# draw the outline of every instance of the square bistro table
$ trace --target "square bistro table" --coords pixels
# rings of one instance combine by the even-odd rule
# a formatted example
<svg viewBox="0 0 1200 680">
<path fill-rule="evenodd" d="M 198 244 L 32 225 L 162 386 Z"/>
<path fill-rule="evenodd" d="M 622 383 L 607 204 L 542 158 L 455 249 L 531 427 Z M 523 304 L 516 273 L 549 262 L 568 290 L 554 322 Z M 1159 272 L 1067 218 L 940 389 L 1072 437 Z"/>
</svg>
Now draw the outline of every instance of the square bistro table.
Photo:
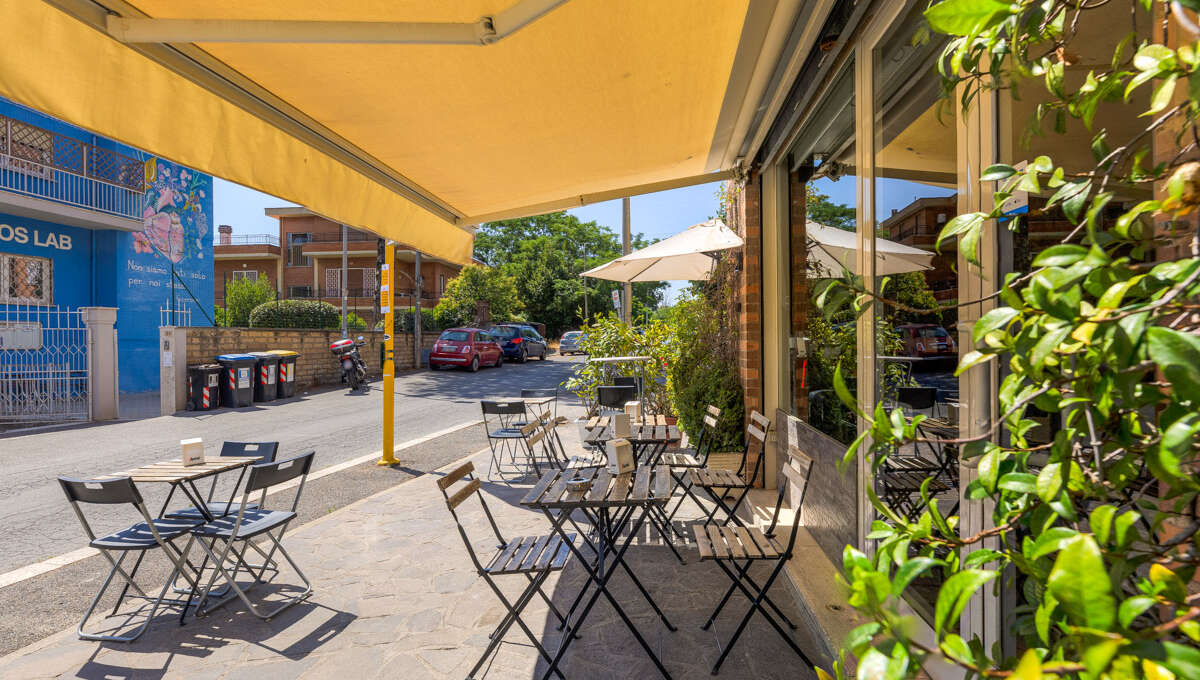
<svg viewBox="0 0 1200 680">
<path fill-rule="evenodd" d="M 625 553 L 653 507 L 662 508 L 672 496 L 672 478 L 668 467 L 642 466 L 632 473 L 614 475 L 608 469 L 598 468 L 547 472 L 520 502 L 522 506 L 543 511 L 555 532 L 569 542 L 571 550 L 587 574 L 588 580 L 577 595 L 567 616 L 568 621 L 591 586 L 595 587 L 574 625 L 575 631 L 579 629 L 600 596 L 603 594 L 665 679 L 670 677 L 668 671 L 609 590 L 608 585 L 618 566 L 622 568 L 668 629 L 674 632 L 676 628 L 658 606 L 624 559 Z M 574 541 L 570 541 L 564 525 L 569 520 L 595 554 L 586 558 Z M 558 652 L 543 676 L 547 680 L 553 674 L 575 636 L 567 635 L 559 647 Z M 577 525 L 571 514 L 578 510 L 593 524 L 595 530 L 591 537 Z M 567 483 L 575 474 L 587 481 L 583 489 L 568 490 Z M 634 525 L 622 541 L 621 535 L 636 514 Z"/>
<path fill-rule="evenodd" d="M 165 515 L 168 505 L 176 489 L 180 490 L 208 522 L 215 518 L 208 508 L 204 496 L 195 485 L 198 480 L 214 476 L 231 470 L 240 469 L 239 477 L 226 508 L 233 503 L 237 488 L 240 484 L 246 468 L 261 460 L 261 456 L 252 456 L 240 457 L 229 456 L 225 457 L 206 458 L 204 462 L 196 465 L 185 466 L 181 459 L 177 459 L 144 465 L 128 471 L 113 473 L 109 477 L 131 477 L 134 483 L 166 483 L 171 485 L 171 490 L 159 513 L 160 518 Z"/>
</svg>

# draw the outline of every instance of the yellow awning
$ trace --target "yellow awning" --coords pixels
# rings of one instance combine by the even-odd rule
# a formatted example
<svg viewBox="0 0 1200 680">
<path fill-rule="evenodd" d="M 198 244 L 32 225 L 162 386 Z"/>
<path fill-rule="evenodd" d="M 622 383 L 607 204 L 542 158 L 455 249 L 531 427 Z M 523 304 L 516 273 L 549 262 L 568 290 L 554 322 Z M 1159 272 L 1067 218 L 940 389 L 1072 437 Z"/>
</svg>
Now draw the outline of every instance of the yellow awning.
<svg viewBox="0 0 1200 680">
<path fill-rule="evenodd" d="M 749 0 L 566 0 L 494 44 L 423 44 L 231 42 L 123 43 L 106 33 L 103 7 L 119 17 L 146 19 L 393 22 L 468 25 L 503 12 L 521 0 L 341 0 L 52 0 L 0 0 L 0 23 L 8 27 L 0 44 L 0 94 L 75 124 L 186 165 L 304 205 L 328 218 L 388 236 L 445 260 L 468 263 L 472 246 L 470 226 L 483 217 L 531 212 L 586 195 L 701 176 L 714 170 L 711 158 L 732 83 L 737 84 L 739 43 L 746 44 Z"/>
</svg>

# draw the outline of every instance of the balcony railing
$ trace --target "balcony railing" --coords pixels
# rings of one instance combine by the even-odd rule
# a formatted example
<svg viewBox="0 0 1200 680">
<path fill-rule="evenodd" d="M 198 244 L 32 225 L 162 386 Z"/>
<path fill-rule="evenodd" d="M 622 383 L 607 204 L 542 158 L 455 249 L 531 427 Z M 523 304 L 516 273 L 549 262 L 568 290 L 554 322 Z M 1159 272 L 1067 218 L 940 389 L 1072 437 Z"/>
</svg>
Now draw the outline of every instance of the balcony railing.
<svg viewBox="0 0 1200 680">
<path fill-rule="evenodd" d="M 219 235 L 216 245 L 221 246 L 231 245 L 235 246 L 248 245 L 266 245 L 280 247 L 280 241 L 278 235 L 266 234 L 250 234 L 238 235 L 234 235 Z"/>
<path fill-rule="evenodd" d="M 59 203 L 140 221 L 145 190 L 145 163 L 136 158 L 52 132 L 8 117 L 0 116 L 0 190 L 44 199 Z"/>
<path fill-rule="evenodd" d="M 340 299 L 342 293 L 336 288 L 316 288 L 309 286 L 289 286 L 288 291 L 288 298 L 299 299 Z M 379 291 L 369 288 L 347 288 L 349 298 L 377 297 Z M 413 289 L 395 289 L 395 296 L 397 300 L 411 299 L 414 293 Z M 438 300 L 442 296 L 438 293 L 431 291 L 422 291 L 421 300 Z"/>
<path fill-rule="evenodd" d="M 309 243 L 341 243 L 343 234 L 340 231 L 334 232 L 312 233 Z M 349 242 L 361 242 L 368 241 L 373 243 L 377 241 L 378 237 L 372 234 L 355 231 L 349 231 L 346 240 Z"/>
</svg>

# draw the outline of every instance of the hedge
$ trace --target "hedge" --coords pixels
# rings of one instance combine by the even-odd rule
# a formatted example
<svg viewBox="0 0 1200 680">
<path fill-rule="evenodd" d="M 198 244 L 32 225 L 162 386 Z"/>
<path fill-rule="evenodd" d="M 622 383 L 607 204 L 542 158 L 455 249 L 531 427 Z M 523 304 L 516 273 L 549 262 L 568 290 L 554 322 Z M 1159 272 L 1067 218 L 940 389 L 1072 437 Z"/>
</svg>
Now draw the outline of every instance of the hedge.
<svg viewBox="0 0 1200 680">
<path fill-rule="evenodd" d="M 338 309 L 329 303 L 313 300 L 294 300 L 290 299 L 263 303 L 253 309 L 249 317 L 250 327 L 273 328 L 335 329 L 340 328 L 340 315 Z"/>
</svg>

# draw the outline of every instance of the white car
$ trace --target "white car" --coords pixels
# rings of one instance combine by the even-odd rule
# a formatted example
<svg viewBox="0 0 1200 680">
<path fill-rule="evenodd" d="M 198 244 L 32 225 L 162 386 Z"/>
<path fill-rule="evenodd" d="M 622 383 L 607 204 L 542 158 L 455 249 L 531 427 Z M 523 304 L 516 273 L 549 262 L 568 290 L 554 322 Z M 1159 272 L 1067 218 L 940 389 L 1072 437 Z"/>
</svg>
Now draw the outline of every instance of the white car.
<svg viewBox="0 0 1200 680">
<path fill-rule="evenodd" d="M 583 337 L 582 331 L 568 331 L 561 337 L 559 345 L 559 353 L 563 355 L 582 353 L 579 348 L 579 344 Z"/>
</svg>

